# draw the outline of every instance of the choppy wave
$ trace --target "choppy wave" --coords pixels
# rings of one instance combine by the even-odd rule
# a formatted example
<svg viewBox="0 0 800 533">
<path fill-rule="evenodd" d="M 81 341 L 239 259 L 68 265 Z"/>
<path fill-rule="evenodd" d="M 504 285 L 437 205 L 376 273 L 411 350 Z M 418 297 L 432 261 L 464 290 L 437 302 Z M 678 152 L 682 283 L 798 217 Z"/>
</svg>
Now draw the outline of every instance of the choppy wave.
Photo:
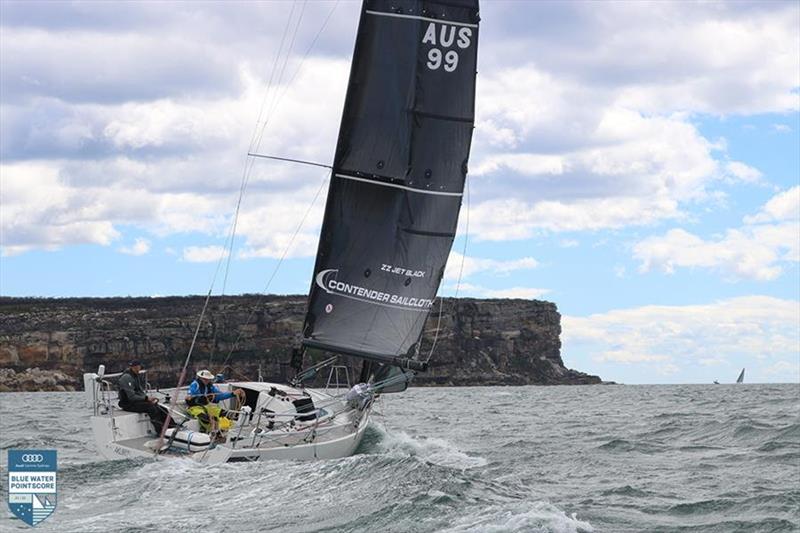
<svg viewBox="0 0 800 533">
<path fill-rule="evenodd" d="M 413 437 L 402 430 L 387 432 L 381 425 L 373 424 L 370 429 L 380 434 L 375 441 L 375 453 L 404 455 L 416 457 L 426 462 L 441 466 L 464 469 L 486 466 L 487 462 L 483 457 L 470 455 L 460 450 L 453 444 L 444 438 L 430 437 Z M 371 441 L 368 440 L 359 450 L 359 452 L 371 452 Z"/>
<path fill-rule="evenodd" d="M 574 514 L 570 516 L 551 504 L 543 502 L 534 502 L 522 505 L 518 504 L 507 505 L 485 510 L 480 516 L 468 515 L 456 520 L 455 524 L 440 531 L 448 533 L 475 532 L 498 533 L 533 532 L 583 533 L 596 531 L 590 523 L 577 519 Z"/>
<path fill-rule="evenodd" d="M 69 393 L 0 395 L 1 448 L 56 448 L 59 453 L 59 491 L 57 513 L 36 528 L 41 531 L 138 532 L 193 530 L 311 532 L 413 531 L 417 532 L 764 531 L 800 531 L 800 488 L 796 473 L 800 458 L 800 400 L 796 386 L 747 386 L 739 387 L 540 387 L 416 389 L 382 398 L 386 418 L 375 418 L 355 456 L 333 461 L 238 463 L 208 467 L 189 460 L 101 461 L 94 452 L 82 395 Z M 28 530 L 27 526 L 5 514 L 0 520 L 0 530 Z M 19 421 L 21 407 L 32 420 Z M 6 483 L 0 479 L 0 492 L 5 500 Z"/>
</svg>

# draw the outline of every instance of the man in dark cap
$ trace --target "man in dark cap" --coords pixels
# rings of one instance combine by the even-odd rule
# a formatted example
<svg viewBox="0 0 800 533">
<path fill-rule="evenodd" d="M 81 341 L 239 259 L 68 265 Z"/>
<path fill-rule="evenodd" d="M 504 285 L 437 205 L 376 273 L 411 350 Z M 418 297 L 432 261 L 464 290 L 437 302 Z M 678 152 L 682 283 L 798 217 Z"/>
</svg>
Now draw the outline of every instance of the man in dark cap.
<svg viewBox="0 0 800 533">
<path fill-rule="evenodd" d="M 156 433 L 160 433 L 163 425 L 166 419 L 166 413 L 158 405 L 158 399 L 147 396 L 142 385 L 139 374 L 142 369 L 142 364 L 140 360 L 135 359 L 128 362 L 128 368 L 123 372 L 118 381 L 119 391 L 119 405 L 124 411 L 142 413 L 148 414 L 152 423 Z"/>
</svg>

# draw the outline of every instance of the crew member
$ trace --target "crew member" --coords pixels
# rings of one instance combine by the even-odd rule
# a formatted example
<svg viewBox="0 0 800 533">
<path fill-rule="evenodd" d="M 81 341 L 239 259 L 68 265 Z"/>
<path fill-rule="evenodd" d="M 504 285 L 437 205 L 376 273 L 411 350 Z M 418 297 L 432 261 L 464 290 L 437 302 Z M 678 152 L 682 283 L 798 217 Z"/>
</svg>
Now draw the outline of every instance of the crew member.
<svg viewBox="0 0 800 533">
<path fill-rule="evenodd" d="M 239 404 L 243 402 L 244 391 L 236 389 L 232 392 L 222 392 L 213 384 L 214 376 L 209 370 L 201 370 L 196 373 L 196 378 L 190 385 L 186 398 L 186 402 L 189 407 L 188 414 L 198 419 L 202 430 L 208 432 L 219 430 L 224 431 L 232 427 L 232 422 L 227 416 L 228 412 L 216 404 L 229 398 L 236 397 Z"/>
<path fill-rule="evenodd" d="M 128 368 L 123 372 L 118 381 L 119 393 L 119 407 L 124 411 L 148 414 L 156 433 L 160 433 L 163 425 L 166 419 L 166 414 L 158 404 L 157 398 L 147 396 L 142 385 L 139 374 L 142 369 L 142 364 L 140 360 L 135 359 L 128 362 Z"/>
</svg>

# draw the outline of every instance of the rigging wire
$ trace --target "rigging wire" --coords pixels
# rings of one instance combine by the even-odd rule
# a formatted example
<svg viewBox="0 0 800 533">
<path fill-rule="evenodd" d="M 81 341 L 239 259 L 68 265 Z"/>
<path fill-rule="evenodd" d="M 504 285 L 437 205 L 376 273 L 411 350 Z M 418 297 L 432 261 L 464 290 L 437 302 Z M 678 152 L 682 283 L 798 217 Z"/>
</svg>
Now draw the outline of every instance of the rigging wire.
<svg viewBox="0 0 800 533">
<path fill-rule="evenodd" d="M 262 139 L 264 129 L 272 114 L 269 110 L 260 131 L 258 125 L 262 116 L 267 97 L 271 91 L 274 99 L 283 76 L 283 70 L 291 54 L 294 42 L 302 17 L 302 11 L 296 23 L 291 42 L 286 51 L 282 69 L 275 81 L 274 76 L 288 29 L 296 5 L 292 3 L 292 9 L 286 24 L 279 49 L 274 62 L 269 82 L 254 130 L 249 147 L 257 149 Z M 226 286 L 232 254 L 239 213 L 242 200 L 252 172 L 253 162 L 247 157 L 245 163 L 245 168 L 234 217 L 234 222 L 231 230 L 229 247 L 223 287 L 223 294 Z M 273 80 L 276 82 L 273 91 Z M 248 153 L 252 150 L 248 149 Z"/>
<path fill-rule="evenodd" d="M 307 2 L 305 0 L 295 25 L 289 46 L 287 48 L 280 71 L 276 80 L 275 75 L 281 59 L 284 45 L 295 9 L 297 3 L 292 3 L 292 7 L 284 29 L 279 48 L 274 60 L 268 86 L 263 96 L 258 116 L 248 150 L 232 227 L 226 247 L 228 251 L 223 285 L 220 300 L 224 295 L 233 254 L 234 241 L 242 200 L 250 178 L 255 161 L 251 154 L 259 149 L 267 126 L 274 115 L 274 110 L 283 98 L 322 33 L 327 26 L 339 4 L 337 0 L 327 15 L 318 31 L 307 48 L 284 91 L 278 94 L 278 88 L 281 83 L 303 16 Z M 215 353 L 217 328 L 215 328 L 214 339 L 209 356 L 208 364 L 210 368 Z M 240 333 L 230 350 L 226 359 L 226 364 L 233 350 L 241 337 Z M 278 264 L 278 268 L 297 234 L 296 232 Z M 268 289 L 277 271 L 276 267 L 264 291 Z M 314 205 L 319 194 L 319 189 L 308 209 Z M 272 91 L 271 105 L 267 106 L 268 98 Z M 269 110 L 264 116 L 264 110 L 268 106 Z M 306 218 L 305 216 L 298 229 L 299 230 Z M 222 254 L 220 261 L 226 256 Z M 246 322 L 252 317 L 252 312 Z M 263 116 L 263 124 L 260 123 Z"/>
<path fill-rule="evenodd" d="M 274 115 L 275 109 L 285 93 L 285 91 L 278 96 L 279 88 L 290 57 L 297 37 L 297 32 L 300 28 L 300 23 L 303 18 L 308 0 L 304 0 L 303 6 L 300 10 L 300 15 L 297 19 L 289 46 L 278 76 L 278 81 L 272 94 L 272 101 L 268 108 L 267 115 L 262 126 L 258 133 L 255 143 L 248 152 L 258 151 L 264 136 L 267 126 Z M 252 159 L 249 159 L 250 165 L 251 169 L 255 163 Z M 297 68 L 302 67 L 305 55 Z M 320 30 L 324 29 L 324 24 Z M 325 24 L 328 24 L 326 19 Z"/>
<path fill-rule="evenodd" d="M 469 179 L 465 179 L 466 202 L 465 217 L 465 227 L 464 242 L 462 250 L 462 255 L 456 287 L 455 293 L 453 297 L 454 303 L 454 309 L 457 304 L 457 300 L 460 289 L 466 255 L 469 233 L 470 196 Z M 441 324 L 442 312 L 444 302 L 441 297 L 439 300 L 439 311 L 435 333 L 429 354 L 425 362 L 429 362 L 434 352 L 438 338 Z"/>
<path fill-rule="evenodd" d="M 274 156 L 270 155 L 253 153 L 249 153 L 246 155 L 256 158 L 260 158 L 280 161 L 289 162 L 330 169 L 334 168 L 330 165 L 309 161 L 290 158 Z"/>
<path fill-rule="evenodd" d="M 219 262 L 225 260 L 226 264 L 219 304 L 221 306 L 224 296 L 233 253 L 234 242 L 242 202 L 253 164 L 246 157 L 242 175 L 239 192 L 231 226 L 226 239 L 226 243 L 220 255 Z M 273 84 L 288 32 L 292 20 L 296 5 L 293 3 L 282 34 L 278 49 L 273 62 L 268 83 L 260 104 L 257 119 L 251 135 L 248 152 L 255 147 L 254 143 L 259 136 L 259 124 L 263 116 L 269 94 L 277 92 L 277 88 L 273 91 Z M 207 365 L 210 367 L 215 352 L 218 329 L 215 327 Z M 216 279 L 216 273 L 212 285 Z"/>
<path fill-rule="evenodd" d="M 248 153 L 259 147 L 265 126 L 271 117 L 271 113 L 267 112 L 265 117 L 264 110 L 268 107 L 267 102 L 271 93 L 273 98 L 278 90 L 282 77 L 282 69 L 276 80 L 275 76 L 284 51 L 284 46 L 296 5 L 293 3 L 283 31 L 279 47 L 272 65 L 269 81 L 260 105 L 258 115 L 248 148 Z M 238 218 L 239 208 L 251 174 L 253 163 L 252 159 L 246 158 L 235 216 L 230 238 L 231 252 L 235 235 L 236 226 L 235 222 Z M 284 67 L 291 53 L 292 45 L 286 49 Z M 293 44 L 302 15 L 302 13 L 296 24 L 292 40 Z M 225 276 L 226 281 L 232 253 L 229 253 Z M 264 124 L 259 128 L 263 116 Z"/>
<path fill-rule="evenodd" d="M 275 266 L 262 293 L 259 297 L 254 308 L 250 313 L 244 323 L 248 324 L 266 295 L 266 293 L 289 251 L 292 247 L 295 240 L 305 223 L 305 222 L 330 176 L 329 172 L 322 181 L 316 192 L 316 193 L 287 245 L 284 250 L 278 262 Z M 222 369 L 226 366 L 232 355 L 233 351 L 241 338 L 243 333 L 241 330 L 233 344 L 232 344 L 227 356 L 222 365 Z"/>
<path fill-rule="evenodd" d="M 292 7 L 283 32 L 277 53 L 273 62 L 269 80 L 260 105 L 255 127 L 251 136 L 248 151 L 250 151 L 255 147 L 255 143 L 259 132 L 259 125 L 264 114 L 268 97 L 273 86 L 274 78 L 281 56 L 286 37 L 296 5 L 295 3 L 292 3 Z"/>
<path fill-rule="evenodd" d="M 207 311 L 211 297 L 221 266 L 226 256 L 224 250 L 220 255 L 196 326 L 192 341 L 178 379 L 177 389 L 181 388 L 186 377 L 187 371 L 205 315 Z M 226 283 L 230 265 L 230 259 L 232 255 L 233 245 L 243 194 L 247 184 L 252 166 L 250 157 L 245 162 L 239 196 L 237 202 L 229 235 L 226 244 L 228 251 L 224 278 Z M 270 76 L 270 80 L 259 110 L 258 119 L 263 116 L 263 111 L 267 96 L 272 86 L 272 82 L 295 8 L 294 2 L 286 23 Z M 170 412 L 168 411 L 166 420 L 162 427 L 155 453 L 158 454 L 171 418 Z M 174 409 L 177 403 L 177 394 L 171 399 L 170 410 Z M 253 140 L 258 130 L 258 120 L 250 143 L 251 148 L 253 148 Z M 212 345 L 209 366 L 216 342 L 216 331 Z M 224 286 L 222 291 L 224 295 Z"/>
<path fill-rule="evenodd" d="M 308 0 L 304 0 L 301 9 L 299 16 L 295 25 L 291 40 L 288 48 L 288 52 L 285 57 L 278 76 L 278 84 L 274 93 L 272 103 L 268 109 L 267 118 L 261 130 L 259 139 L 255 147 L 257 149 L 260 145 L 267 124 L 272 116 L 283 93 L 279 93 L 280 82 L 283 78 L 287 66 L 294 46 L 300 25 L 304 15 Z"/>
<path fill-rule="evenodd" d="M 313 39 L 303 56 L 298 67 L 293 74 L 286 85 L 283 92 L 280 97 L 278 102 L 279 102 L 292 85 L 295 79 L 299 73 L 302 65 L 315 45 L 318 39 L 326 27 L 337 7 L 340 1 L 341 0 L 336 0 L 331 10 L 328 14 L 321 27 Z"/>
<path fill-rule="evenodd" d="M 303 65 L 320 36 L 327 26 L 332 16 L 339 4 L 339 0 L 336 1 L 303 55 L 298 65 L 285 87 L 282 93 L 275 99 L 274 95 L 277 94 L 278 88 L 276 87 L 273 97 L 273 103 L 270 107 L 270 111 L 267 116 L 255 140 L 251 145 L 247 155 L 250 157 L 249 162 L 252 168 L 255 162 L 254 157 L 264 157 L 254 153 L 258 151 L 266 129 L 273 115 L 273 111 L 281 101 L 292 85 L 295 79 L 301 70 Z M 285 62 L 281 72 L 281 78 L 286 65 Z M 305 2 L 302 8 L 305 9 Z M 291 42 L 294 43 L 294 36 Z"/>
<path fill-rule="evenodd" d="M 212 282 L 205 299 L 201 314 L 194 332 L 193 338 L 178 380 L 176 390 L 181 388 L 186 377 L 187 370 L 199 333 L 203 320 L 206 311 L 213 291 L 214 283 L 219 272 L 221 261 L 219 261 Z M 171 413 L 177 406 L 177 400 L 178 396 L 176 393 L 171 399 L 170 404 L 170 408 L 167 413 L 166 419 L 162 426 L 159 436 L 158 444 L 155 449 L 155 454 L 158 454 L 162 446 L 166 431 L 168 429 L 171 419 Z"/>
<path fill-rule="evenodd" d="M 330 178 L 328 173 L 316 193 L 304 216 L 286 248 L 284 250 L 265 287 L 256 303 L 256 309 L 262 301 L 276 274 L 299 232 L 304 224 L 325 183 Z M 274 102 L 273 109 L 278 105 L 293 82 L 320 36 L 327 26 L 339 4 L 339 0 L 337 0 L 329 12 L 304 54 L 288 83 L 286 88 Z M 259 149 L 266 128 L 273 116 L 271 111 L 267 116 L 256 138 L 248 151 L 248 160 L 251 169 L 258 155 L 252 153 Z M 224 369 L 232 354 L 242 335 L 241 331 L 230 348 L 222 367 Z M 247 324 L 255 313 L 253 309 L 244 323 Z M 295 34 L 298 29 L 296 25 Z M 281 73 L 279 80 L 283 77 Z"/>
</svg>

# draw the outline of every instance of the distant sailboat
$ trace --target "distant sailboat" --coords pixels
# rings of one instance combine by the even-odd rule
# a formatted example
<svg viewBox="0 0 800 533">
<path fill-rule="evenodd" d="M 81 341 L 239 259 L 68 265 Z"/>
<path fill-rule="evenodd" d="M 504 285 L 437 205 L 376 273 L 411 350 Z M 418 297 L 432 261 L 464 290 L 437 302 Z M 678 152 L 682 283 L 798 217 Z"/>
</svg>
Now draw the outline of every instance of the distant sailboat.
<svg viewBox="0 0 800 533">
<path fill-rule="evenodd" d="M 737 379 L 736 383 L 743 383 L 745 374 L 745 369 L 743 368 Z"/>
</svg>

